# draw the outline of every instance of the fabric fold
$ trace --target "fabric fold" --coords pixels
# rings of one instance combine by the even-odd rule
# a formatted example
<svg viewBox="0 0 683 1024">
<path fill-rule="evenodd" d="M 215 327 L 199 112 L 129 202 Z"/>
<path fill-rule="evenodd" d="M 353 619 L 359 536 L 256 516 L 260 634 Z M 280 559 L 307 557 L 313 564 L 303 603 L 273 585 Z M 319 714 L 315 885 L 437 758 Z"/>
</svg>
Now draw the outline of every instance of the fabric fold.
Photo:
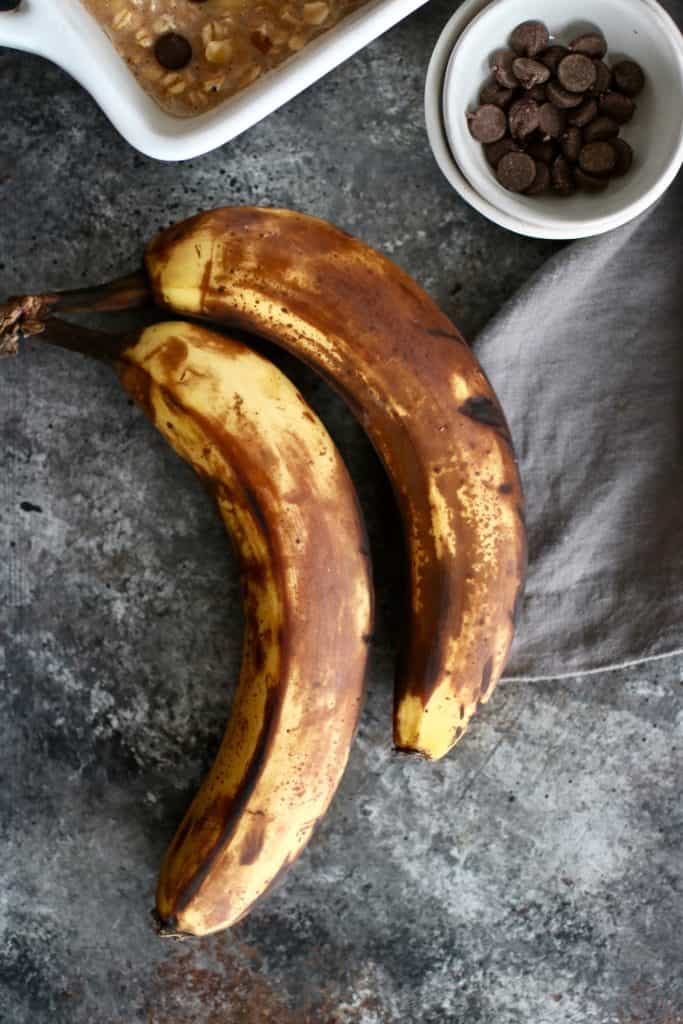
<svg viewBox="0 0 683 1024">
<path fill-rule="evenodd" d="M 514 437 L 526 494 L 530 561 L 523 610 L 506 677 L 550 677 L 600 669 L 683 651 L 683 464 L 681 443 L 683 310 L 683 178 L 681 174 L 655 208 L 616 232 L 570 245 L 551 259 L 484 329 L 474 346 L 501 399 Z"/>
</svg>

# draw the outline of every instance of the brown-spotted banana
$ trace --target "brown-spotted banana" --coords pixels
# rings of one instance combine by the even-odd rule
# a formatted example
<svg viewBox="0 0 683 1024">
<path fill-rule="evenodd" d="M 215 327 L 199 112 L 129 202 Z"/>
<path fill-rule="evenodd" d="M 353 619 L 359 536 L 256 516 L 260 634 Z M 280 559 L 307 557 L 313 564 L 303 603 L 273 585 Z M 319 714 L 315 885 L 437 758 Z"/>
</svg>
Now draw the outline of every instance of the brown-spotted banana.
<svg viewBox="0 0 683 1024">
<path fill-rule="evenodd" d="M 115 359 L 123 384 L 174 449 L 210 487 L 239 557 L 244 591 L 245 630 L 242 669 L 228 724 L 218 755 L 166 853 L 157 888 L 157 914 L 165 930 L 204 935 L 235 924 L 272 887 L 305 846 L 333 796 L 345 767 L 360 711 L 371 618 L 371 590 L 364 532 L 352 483 L 330 436 L 294 386 L 274 365 L 239 342 L 189 323 L 161 323 L 124 342 L 53 320 L 27 329 L 68 348 Z"/>
<path fill-rule="evenodd" d="M 81 294 L 42 297 L 42 310 L 98 304 L 101 309 L 143 301 L 146 292 L 163 308 L 247 330 L 283 346 L 322 373 L 349 403 L 380 454 L 393 485 L 401 512 L 410 566 L 409 630 L 396 677 L 394 726 L 395 746 L 433 759 L 443 756 L 463 733 L 478 704 L 488 700 L 504 666 L 513 635 L 526 564 L 522 492 L 509 431 L 499 403 L 477 359 L 453 324 L 411 278 L 379 253 L 323 221 L 285 210 L 234 207 L 208 211 L 167 229 L 147 246 L 144 273 L 92 292 L 89 300 Z"/>
</svg>

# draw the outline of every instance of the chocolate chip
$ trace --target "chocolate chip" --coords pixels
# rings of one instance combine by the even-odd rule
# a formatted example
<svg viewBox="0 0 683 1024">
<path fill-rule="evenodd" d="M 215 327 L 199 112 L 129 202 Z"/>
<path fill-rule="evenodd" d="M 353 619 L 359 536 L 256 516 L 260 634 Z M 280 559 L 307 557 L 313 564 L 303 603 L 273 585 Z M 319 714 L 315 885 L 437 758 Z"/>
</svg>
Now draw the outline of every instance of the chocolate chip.
<svg viewBox="0 0 683 1024">
<path fill-rule="evenodd" d="M 583 99 L 582 95 L 565 90 L 556 80 L 550 80 L 546 86 L 546 95 L 548 100 L 561 109 L 568 109 L 576 107 L 580 105 Z"/>
<path fill-rule="evenodd" d="M 569 124 L 579 127 L 583 127 L 595 118 L 598 111 L 598 104 L 595 98 L 591 97 L 587 97 L 579 106 L 570 112 L 567 118 Z"/>
<path fill-rule="evenodd" d="M 531 186 L 536 176 L 536 165 L 533 159 L 525 153 L 511 152 L 502 157 L 497 166 L 496 171 L 499 182 L 508 190 L 517 193 L 522 192 Z"/>
<path fill-rule="evenodd" d="M 566 159 L 571 162 L 577 162 L 583 143 L 581 130 L 577 127 L 573 126 L 567 129 L 563 134 L 560 141 L 561 150 Z"/>
<path fill-rule="evenodd" d="M 630 170 L 633 160 L 633 151 L 630 145 L 624 140 L 620 138 L 613 138 L 609 143 L 614 151 L 616 160 L 614 167 L 611 173 L 615 176 L 621 176 L 625 174 Z"/>
<path fill-rule="evenodd" d="M 559 138 L 565 126 L 566 116 L 565 112 L 559 109 L 549 102 L 545 102 L 539 109 L 538 126 L 545 139 Z"/>
<path fill-rule="evenodd" d="M 579 35 L 569 43 L 569 49 L 577 53 L 580 53 L 590 57 L 599 59 L 603 57 L 607 50 L 607 45 L 605 39 L 600 33 L 594 32 Z"/>
<path fill-rule="evenodd" d="M 547 28 L 542 22 L 535 20 L 529 20 L 518 25 L 510 35 L 510 44 L 514 51 L 521 56 L 534 57 L 549 46 L 549 33 Z"/>
<path fill-rule="evenodd" d="M 267 54 L 271 50 L 273 43 L 267 33 L 261 30 L 256 30 L 250 33 L 249 39 L 253 46 L 263 54 Z"/>
<path fill-rule="evenodd" d="M 607 91 L 611 85 L 612 73 L 608 66 L 603 61 L 595 60 L 594 65 L 596 72 L 596 80 L 592 87 L 588 90 L 591 95 L 599 95 Z"/>
<path fill-rule="evenodd" d="M 551 182 L 550 170 L 546 163 L 537 161 L 535 164 L 535 178 L 531 185 L 525 190 L 525 194 L 533 196 L 545 193 L 550 190 Z"/>
<path fill-rule="evenodd" d="M 629 60 L 624 60 L 615 65 L 612 70 L 613 77 L 617 88 L 622 92 L 629 96 L 635 96 L 643 89 L 645 82 L 644 74 L 640 65 L 633 61 Z"/>
<path fill-rule="evenodd" d="M 632 148 L 618 137 L 620 126 L 631 120 L 637 109 L 631 97 L 642 89 L 645 79 L 641 68 L 634 60 L 621 60 L 612 71 L 604 61 L 608 44 L 599 29 L 578 34 L 567 47 L 555 42 L 550 46 L 548 28 L 540 21 L 529 20 L 517 26 L 510 35 L 510 48 L 496 51 L 492 60 L 493 78 L 481 86 L 478 109 L 467 115 L 471 135 L 482 143 L 485 158 L 494 171 L 499 182 L 508 190 L 536 197 L 551 190 L 558 196 L 569 196 L 579 188 L 585 192 L 602 192 L 610 176 L 628 173 L 633 161 Z"/>
<path fill-rule="evenodd" d="M 616 164 L 616 152 L 608 141 L 596 141 L 583 146 L 579 155 L 579 165 L 581 170 L 589 174 L 598 175 L 609 174 L 614 168 Z"/>
<path fill-rule="evenodd" d="M 531 58 L 523 57 L 518 57 L 512 63 L 513 72 L 520 83 L 527 90 L 532 88 L 537 85 L 547 82 L 550 77 L 550 71 L 545 64 Z"/>
<path fill-rule="evenodd" d="M 570 166 L 564 156 L 560 155 L 554 160 L 550 170 L 552 187 L 554 191 L 561 195 L 566 196 L 571 195 L 574 191 L 574 184 Z"/>
<path fill-rule="evenodd" d="M 537 58 L 548 67 L 553 74 L 556 73 L 558 64 L 561 59 L 569 53 L 568 49 L 562 45 L 554 44 L 541 52 Z"/>
<path fill-rule="evenodd" d="M 532 141 L 526 147 L 526 151 L 535 161 L 547 164 L 550 164 L 558 154 L 557 144 L 551 140 L 545 141 Z"/>
<path fill-rule="evenodd" d="M 495 81 L 491 81 L 484 86 L 481 91 L 479 97 L 480 104 L 484 105 L 491 104 L 501 107 L 503 109 L 507 107 L 516 94 L 514 89 L 507 89 L 501 86 Z"/>
<path fill-rule="evenodd" d="M 527 95 L 532 99 L 539 104 L 546 103 L 545 84 L 538 84 L 527 91 Z"/>
<path fill-rule="evenodd" d="M 597 74 L 593 61 L 588 57 L 580 53 L 570 53 L 559 62 L 557 70 L 557 76 L 562 87 L 571 93 L 582 93 L 594 85 Z"/>
<path fill-rule="evenodd" d="M 600 115 L 587 125 L 584 131 L 584 142 L 589 143 L 599 141 L 604 141 L 616 137 L 619 131 L 619 126 L 617 122 L 611 118 L 604 115 Z"/>
<path fill-rule="evenodd" d="M 609 178 L 605 177 L 600 178 L 586 173 L 579 167 L 575 167 L 573 171 L 574 180 L 577 186 L 582 190 L 588 192 L 599 192 L 604 190 L 608 186 Z"/>
<path fill-rule="evenodd" d="M 492 67 L 497 83 L 506 88 L 516 88 L 519 84 L 512 68 L 512 63 L 516 56 L 515 52 L 511 50 L 500 50 L 495 53 L 493 60 Z"/>
<path fill-rule="evenodd" d="M 483 146 L 487 161 L 495 168 L 502 157 L 511 152 L 521 152 L 520 148 L 516 142 L 508 136 L 497 141 Z"/>
<path fill-rule="evenodd" d="M 503 138 L 506 133 L 507 127 L 506 117 L 501 108 L 492 104 L 485 104 L 472 113 L 467 115 L 470 132 L 474 138 L 483 143 L 491 143 Z"/>
<path fill-rule="evenodd" d="M 508 120 L 511 135 L 517 139 L 523 139 L 532 133 L 539 126 L 539 106 L 535 101 L 527 97 L 523 97 L 515 101 L 509 109 Z"/>
<path fill-rule="evenodd" d="M 600 112 L 620 124 L 624 124 L 631 120 L 636 108 L 634 101 L 628 96 L 618 92 L 611 91 L 604 94 L 599 101 Z"/>
<path fill-rule="evenodd" d="M 192 57 L 192 49 L 188 40 L 182 35 L 172 32 L 167 32 L 157 39 L 154 48 L 154 54 L 159 64 L 167 70 L 179 70 L 185 67 L 190 61 Z"/>
</svg>

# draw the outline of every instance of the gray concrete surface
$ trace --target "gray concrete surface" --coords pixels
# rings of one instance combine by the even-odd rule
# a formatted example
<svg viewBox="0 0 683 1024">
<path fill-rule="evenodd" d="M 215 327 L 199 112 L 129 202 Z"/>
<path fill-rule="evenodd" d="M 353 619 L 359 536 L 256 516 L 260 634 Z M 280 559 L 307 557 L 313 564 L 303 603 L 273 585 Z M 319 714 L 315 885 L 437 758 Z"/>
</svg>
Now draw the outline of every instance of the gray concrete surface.
<svg viewBox="0 0 683 1024">
<path fill-rule="evenodd" d="M 683 1018 L 681 875 L 681 660 L 559 683 L 504 685 L 451 757 L 435 766 L 401 759 L 390 750 L 391 666 L 399 627 L 398 529 L 388 488 L 369 445 L 345 409 L 320 381 L 285 357 L 277 357 L 322 414 L 350 464 L 368 522 L 378 591 L 378 629 L 372 652 L 367 705 L 348 771 L 325 823 L 282 887 L 234 931 L 202 941 L 170 944 L 155 937 L 149 915 L 160 857 L 218 744 L 239 662 L 241 621 L 235 568 L 211 503 L 191 475 L 126 399 L 107 368 L 32 343 L 20 358 L 0 364 L 0 726 L 2 859 L 0 901 L 0 1021 L 15 1024 L 679 1024 Z M 428 154 L 420 100 L 426 61 L 451 5 L 437 0 L 252 131 L 217 153 L 177 166 L 156 164 L 129 150 L 78 85 L 38 58 L 0 53 L 3 129 L 0 141 L 0 293 L 93 282 L 135 266 L 144 240 L 157 228 L 201 208 L 227 202 L 281 203 L 327 217 L 387 252 L 417 277 L 471 336 L 555 247 L 513 236 L 484 221 L 450 191 Z"/>
</svg>

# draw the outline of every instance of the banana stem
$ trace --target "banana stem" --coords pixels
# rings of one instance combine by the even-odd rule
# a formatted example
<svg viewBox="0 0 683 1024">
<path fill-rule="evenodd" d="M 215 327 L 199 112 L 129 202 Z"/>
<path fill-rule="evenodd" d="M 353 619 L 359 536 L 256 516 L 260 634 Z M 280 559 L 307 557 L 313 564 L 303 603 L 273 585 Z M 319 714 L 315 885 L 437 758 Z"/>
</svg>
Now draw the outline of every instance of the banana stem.
<svg viewBox="0 0 683 1024">
<path fill-rule="evenodd" d="M 5 337 L 2 332 L 2 324 L 0 320 L 0 355 L 11 355 L 17 352 L 19 338 L 27 336 L 34 336 L 50 344 L 91 357 L 108 361 L 116 360 L 124 349 L 132 343 L 131 338 L 89 328 L 48 316 L 45 320 L 30 321 L 28 328 L 19 320 L 16 324 L 12 334 Z"/>
<path fill-rule="evenodd" d="M 0 305 L 0 356 L 16 354 L 19 338 L 44 333 L 46 322 L 56 313 L 113 312 L 139 308 L 149 303 L 151 299 L 148 279 L 144 269 L 102 285 L 90 288 L 15 297 Z M 73 333 L 75 338 L 83 329 L 74 328 Z"/>
<path fill-rule="evenodd" d="M 151 302 L 151 293 L 147 273 L 143 269 L 94 287 L 56 292 L 48 297 L 52 300 L 51 311 L 67 313 L 114 312 L 140 308 Z"/>
</svg>

